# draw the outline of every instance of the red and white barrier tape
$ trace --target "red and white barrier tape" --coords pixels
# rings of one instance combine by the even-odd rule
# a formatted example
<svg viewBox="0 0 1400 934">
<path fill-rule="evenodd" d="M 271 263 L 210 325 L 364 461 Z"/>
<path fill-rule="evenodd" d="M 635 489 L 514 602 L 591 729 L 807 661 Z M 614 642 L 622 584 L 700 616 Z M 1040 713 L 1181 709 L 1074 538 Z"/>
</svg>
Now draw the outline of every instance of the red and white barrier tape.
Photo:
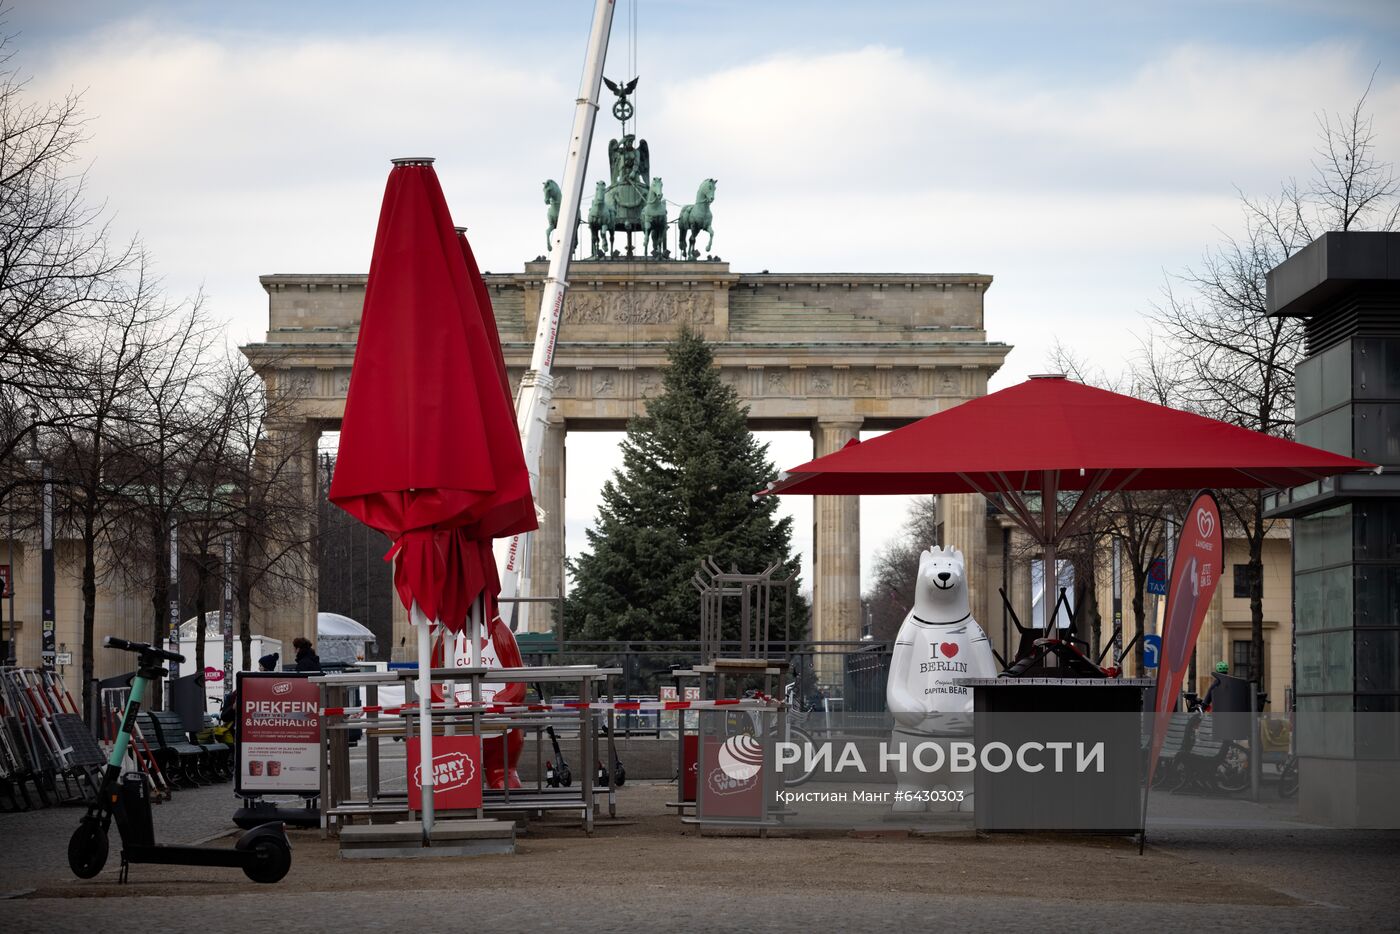
<svg viewBox="0 0 1400 934">
<path fill-rule="evenodd" d="M 460 702 L 454 705 L 435 703 L 430 705 L 433 710 L 456 710 L 497 714 L 531 713 L 536 712 L 593 710 L 630 711 L 667 711 L 724 707 L 765 710 L 776 709 L 778 703 L 775 699 L 761 695 L 751 698 L 684 701 L 578 702 L 543 704 L 503 705 L 484 702 Z M 326 716 L 357 716 L 367 714 L 400 714 L 419 710 L 419 705 L 411 703 L 399 705 L 371 705 L 356 707 L 325 707 L 319 712 Z"/>
</svg>

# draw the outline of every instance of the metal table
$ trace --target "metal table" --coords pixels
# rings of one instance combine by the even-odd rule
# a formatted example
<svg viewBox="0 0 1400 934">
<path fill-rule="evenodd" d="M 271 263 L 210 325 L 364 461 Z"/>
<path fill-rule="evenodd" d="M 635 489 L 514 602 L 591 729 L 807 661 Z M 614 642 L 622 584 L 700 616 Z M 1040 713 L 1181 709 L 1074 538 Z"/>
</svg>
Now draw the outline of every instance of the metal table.
<svg viewBox="0 0 1400 934">
<path fill-rule="evenodd" d="M 373 716 L 321 716 L 321 760 L 322 836 L 337 832 L 341 823 L 360 818 L 413 817 L 407 806 L 407 792 L 382 792 L 379 743 L 383 738 L 412 737 L 417 726 L 416 717 L 378 714 Z M 543 758 L 540 737 L 547 726 L 579 725 L 582 765 L 579 789 L 554 789 L 543 786 L 543 769 L 538 769 L 535 788 L 485 790 L 482 807 L 469 812 L 482 819 L 487 811 L 581 810 L 586 832 L 592 834 L 595 812 L 594 762 L 596 758 L 596 712 L 588 709 L 489 714 L 478 707 L 455 707 L 455 690 L 444 691 L 449 703 L 431 710 L 435 735 L 452 735 L 461 729 L 481 738 L 517 728 L 536 730 L 536 759 Z M 581 665 L 516 668 L 441 668 L 430 671 L 431 682 L 449 686 L 468 681 L 472 699 L 480 703 L 482 683 L 578 683 L 580 703 L 592 703 L 599 694 L 594 687 L 622 670 Z M 380 687 L 404 684 L 404 705 L 410 704 L 419 673 L 414 668 L 390 671 L 322 675 L 310 679 L 320 687 L 322 708 L 344 707 L 351 688 L 363 688 L 366 707 L 378 706 Z M 355 797 L 350 786 L 348 732 L 359 729 L 365 730 L 367 782 L 363 798 Z M 615 816 L 613 770 L 607 768 L 610 812 Z M 611 761 L 613 738 L 609 736 Z"/>
</svg>

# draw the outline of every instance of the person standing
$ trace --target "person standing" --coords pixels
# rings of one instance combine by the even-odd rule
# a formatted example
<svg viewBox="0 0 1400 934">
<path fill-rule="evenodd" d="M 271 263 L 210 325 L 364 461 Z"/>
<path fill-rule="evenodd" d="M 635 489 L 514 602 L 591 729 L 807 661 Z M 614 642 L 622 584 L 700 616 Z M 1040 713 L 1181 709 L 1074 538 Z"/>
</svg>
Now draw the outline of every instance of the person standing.
<svg viewBox="0 0 1400 934">
<path fill-rule="evenodd" d="M 293 640 L 293 646 L 296 652 L 295 659 L 297 672 L 321 672 L 321 662 L 310 641 L 304 637 L 298 637 Z"/>
<path fill-rule="evenodd" d="M 237 717 L 240 695 L 239 690 L 236 688 L 226 695 L 220 711 L 220 721 L 224 724 L 231 726 Z M 261 657 L 258 662 L 258 672 L 271 672 L 276 671 L 280 653 L 271 653 Z"/>
<path fill-rule="evenodd" d="M 1219 687 L 1223 678 L 1229 675 L 1229 666 L 1225 661 L 1220 661 L 1216 664 L 1214 673 L 1212 675 L 1212 681 L 1208 688 L 1202 703 L 1205 710 L 1211 710 L 1213 702 L 1213 697 L 1217 687 Z"/>
</svg>

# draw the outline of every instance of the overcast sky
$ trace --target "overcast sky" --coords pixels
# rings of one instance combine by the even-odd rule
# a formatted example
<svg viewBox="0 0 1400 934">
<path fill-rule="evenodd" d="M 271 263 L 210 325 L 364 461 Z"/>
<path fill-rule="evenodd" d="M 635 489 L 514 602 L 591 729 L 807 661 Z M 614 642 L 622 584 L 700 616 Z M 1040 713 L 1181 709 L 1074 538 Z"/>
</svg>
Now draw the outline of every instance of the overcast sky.
<svg viewBox="0 0 1400 934">
<path fill-rule="evenodd" d="M 1195 263 L 1206 245 L 1238 225 L 1237 191 L 1269 193 L 1285 178 L 1310 174 L 1318 112 L 1350 108 L 1376 69 L 1370 101 L 1383 158 L 1400 159 L 1400 2 L 1355 0 L 1124 3 L 639 0 L 632 46 L 632 2 L 619 0 L 607 74 L 620 78 L 636 60 L 638 125 L 673 200 L 688 200 L 699 179 L 718 177 L 715 250 L 738 271 L 978 272 L 996 277 L 986 299 L 988 336 L 1016 346 L 993 389 L 1042 369 L 1056 337 L 1111 370 L 1132 350 L 1167 274 Z M 234 341 L 257 340 L 266 329 L 266 299 L 256 277 L 273 272 L 358 272 L 366 269 L 390 157 L 433 154 L 455 218 L 467 226 L 484 269 L 510 272 L 542 251 L 544 219 L 539 182 L 561 171 L 592 7 L 589 0 L 473 3 L 450 0 L 198 3 L 152 0 L 22 0 L 5 16 L 16 58 L 36 98 L 81 90 L 91 121 L 90 191 L 113 210 L 118 231 L 140 234 L 175 296 L 205 289 L 211 311 L 229 321 Z M 617 437 L 573 434 L 569 443 L 569 550 L 580 549 Z M 867 498 L 862 507 L 864 561 L 899 525 L 901 510 Z M 767 435 L 780 469 L 809 458 L 809 438 Z M 810 545 L 810 503 L 793 499 L 799 548 Z M 600 119 L 592 178 L 615 122 Z"/>
</svg>

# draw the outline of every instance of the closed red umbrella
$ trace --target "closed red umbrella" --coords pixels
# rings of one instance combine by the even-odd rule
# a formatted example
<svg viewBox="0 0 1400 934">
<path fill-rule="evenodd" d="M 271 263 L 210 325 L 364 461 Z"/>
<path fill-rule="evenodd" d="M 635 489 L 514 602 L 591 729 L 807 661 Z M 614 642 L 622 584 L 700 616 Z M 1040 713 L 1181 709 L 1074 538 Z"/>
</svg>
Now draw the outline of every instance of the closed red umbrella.
<svg viewBox="0 0 1400 934">
<path fill-rule="evenodd" d="M 1290 487 L 1375 465 L 1055 376 L 1044 376 L 975 399 L 870 440 L 857 443 L 784 472 L 764 493 L 829 495 L 981 493 L 995 502 L 1044 548 L 1047 586 L 1046 607 L 1053 607 L 1057 590 L 1055 556 L 1057 544 L 1076 532 L 1108 495 L 1123 490 Z M 1083 491 L 1063 519 L 1058 514 L 1058 492 Z M 1021 493 L 1039 491 L 1042 509 L 1030 508 Z M 1047 629 L 1054 614 L 1047 609 Z"/>
<path fill-rule="evenodd" d="M 457 228 L 458 239 L 486 335 L 487 342 L 499 379 L 501 393 L 511 420 L 511 430 L 516 440 L 516 444 L 495 446 L 492 451 L 500 457 L 497 462 L 498 488 L 473 531 L 478 538 L 502 538 L 538 528 L 535 506 L 530 490 L 529 476 L 515 426 L 513 406 L 504 356 L 490 298 L 465 232 L 465 228 Z M 493 601 L 499 589 L 498 585 L 491 593 Z"/>
<path fill-rule="evenodd" d="M 472 532 L 478 539 L 501 538 L 536 529 L 537 519 L 522 450 L 517 445 L 500 447 L 505 459 L 497 471 L 506 476 Z M 453 654 L 458 660 L 464 656 L 472 667 L 481 666 L 489 645 L 490 656 L 499 667 L 520 667 L 524 661 L 513 633 L 500 617 L 498 599 L 500 586 L 493 561 L 488 566 L 491 572 L 483 604 L 485 625 L 472 642 L 470 633 L 457 633 Z M 482 278 L 464 228 L 458 227 L 458 238 L 499 377 L 503 396 L 510 399 L 508 375 L 489 293 Z M 516 728 L 505 735 L 484 739 L 482 745 L 486 787 L 522 787 L 514 766 L 524 742 L 523 731 Z M 518 704 L 525 700 L 526 686 L 522 681 L 496 685 L 483 685 L 483 699 L 500 704 Z M 442 646 L 442 657 L 446 662 L 448 646 Z"/>
<path fill-rule="evenodd" d="M 475 601 L 495 593 L 496 579 L 490 536 L 534 527 L 532 508 L 527 518 L 517 505 L 524 466 L 512 408 L 499 371 L 494 320 L 489 328 L 430 159 L 396 159 L 386 187 L 370 269 L 335 470 L 329 494 L 332 503 L 392 538 L 396 588 L 419 631 L 424 837 L 431 828 L 431 732 L 428 719 L 431 624 L 460 632 Z"/>
</svg>

